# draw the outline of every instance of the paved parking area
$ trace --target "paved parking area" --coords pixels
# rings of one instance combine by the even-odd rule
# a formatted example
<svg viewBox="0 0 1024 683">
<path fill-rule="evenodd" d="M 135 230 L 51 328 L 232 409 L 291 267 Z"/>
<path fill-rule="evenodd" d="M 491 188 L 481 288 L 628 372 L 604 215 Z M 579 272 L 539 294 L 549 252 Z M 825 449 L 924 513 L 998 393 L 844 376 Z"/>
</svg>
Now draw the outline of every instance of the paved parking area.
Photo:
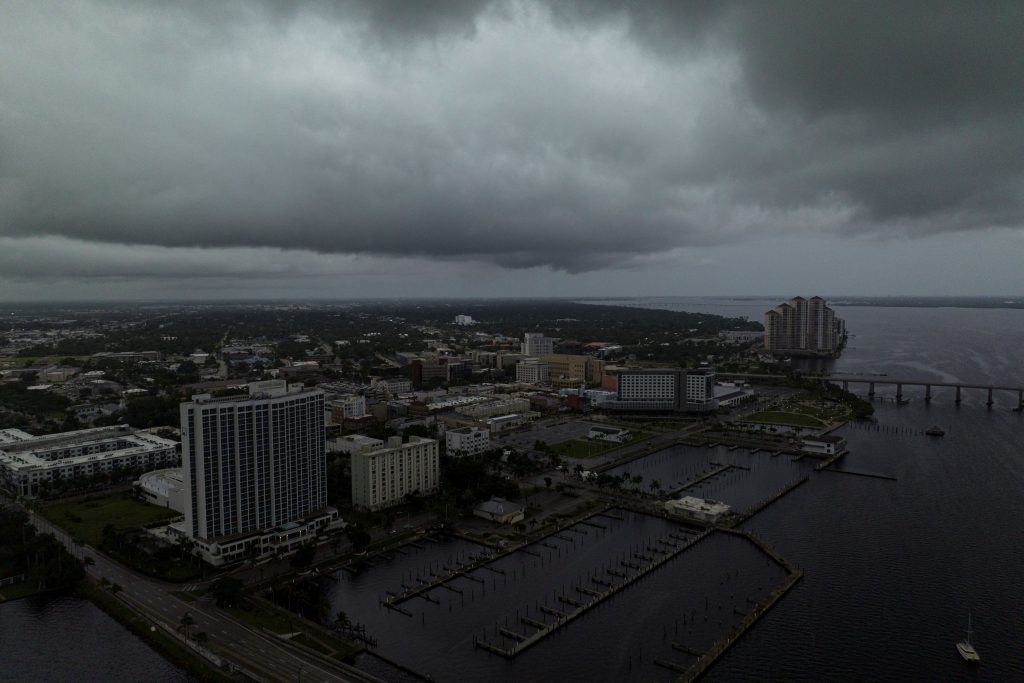
<svg viewBox="0 0 1024 683">
<path fill-rule="evenodd" d="M 585 437 L 593 426 L 601 424 L 576 418 L 563 418 L 554 420 L 545 420 L 534 424 L 528 431 L 516 432 L 500 437 L 499 441 L 506 445 L 524 449 L 531 449 L 538 440 L 551 445 L 578 438 Z"/>
</svg>

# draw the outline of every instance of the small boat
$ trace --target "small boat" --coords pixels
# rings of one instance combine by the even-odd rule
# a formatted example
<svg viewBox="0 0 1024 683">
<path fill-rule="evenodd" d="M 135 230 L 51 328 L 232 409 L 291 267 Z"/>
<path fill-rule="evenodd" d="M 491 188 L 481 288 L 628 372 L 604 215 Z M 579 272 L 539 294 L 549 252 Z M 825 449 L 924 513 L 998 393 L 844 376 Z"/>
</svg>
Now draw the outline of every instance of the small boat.
<svg viewBox="0 0 1024 683">
<path fill-rule="evenodd" d="M 933 426 L 928 429 L 925 433 L 930 436 L 944 436 L 945 432 L 941 427 L 937 426 Z"/>
<path fill-rule="evenodd" d="M 971 642 L 972 633 L 971 622 L 971 617 L 969 613 L 969 619 L 966 639 L 957 643 L 956 646 L 957 650 L 963 659 L 970 663 L 975 663 L 980 662 L 980 656 Z"/>
</svg>

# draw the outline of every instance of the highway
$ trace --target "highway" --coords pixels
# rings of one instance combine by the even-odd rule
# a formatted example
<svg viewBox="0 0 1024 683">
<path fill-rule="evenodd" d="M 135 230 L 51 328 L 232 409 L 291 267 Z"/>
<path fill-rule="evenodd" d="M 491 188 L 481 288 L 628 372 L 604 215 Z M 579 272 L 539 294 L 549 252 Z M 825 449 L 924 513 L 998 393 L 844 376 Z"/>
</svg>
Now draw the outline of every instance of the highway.
<svg viewBox="0 0 1024 683">
<path fill-rule="evenodd" d="M 80 558 L 90 557 L 95 563 L 85 568 L 90 577 L 98 581 L 104 578 L 122 587 L 115 597 L 156 625 L 164 624 L 172 631 L 177 631 L 184 613 L 190 613 L 195 623 L 189 629 L 191 633 L 205 632 L 209 638 L 205 648 L 229 665 L 255 681 L 290 683 L 297 681 L 312 683 L 379 682 L 376 678 L 345 664 L 306 652 L 288 641 L 258 632 L 219 609 L 207 598 L 187 603 L 171 593 L 182 590 L 181 586 L 163 583 L 132 572 L 94 548 L 79 544 L 61 529 L 33 512 L 28 511 L 32 523 L 40 532 L 52 534 L 64 544 L 73 555 Z"/>
</svg>

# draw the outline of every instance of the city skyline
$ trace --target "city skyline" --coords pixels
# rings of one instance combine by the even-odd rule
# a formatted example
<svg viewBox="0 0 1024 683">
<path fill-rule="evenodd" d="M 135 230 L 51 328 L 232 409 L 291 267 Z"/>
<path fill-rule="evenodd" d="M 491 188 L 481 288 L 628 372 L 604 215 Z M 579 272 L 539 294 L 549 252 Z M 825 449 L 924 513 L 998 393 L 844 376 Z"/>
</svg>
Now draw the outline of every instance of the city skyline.
<svg viewBox="0 0 1024 683">
<path fill-rule="evenodd" d="M 155 299 L 172 290 L 180 299 L 435 296 L 732 295 L 810 290 L 864 295 L 1011 295 L 1019 293 L 1018 265 L 1024 257 L 1024 106 L 1019 95 L 1021 14 L 1015 3 L 775 5 L 734 1 L 701 8 L 679 3 L 480 1 L 421 7 L 355 0 L 337 3 L 226 3 L 219 6 L 99 3 L 10 3 L 0 21 L 0 124 L 6 153 L 0 163 L 0 298 L 5 301 Z"/>
</svg>

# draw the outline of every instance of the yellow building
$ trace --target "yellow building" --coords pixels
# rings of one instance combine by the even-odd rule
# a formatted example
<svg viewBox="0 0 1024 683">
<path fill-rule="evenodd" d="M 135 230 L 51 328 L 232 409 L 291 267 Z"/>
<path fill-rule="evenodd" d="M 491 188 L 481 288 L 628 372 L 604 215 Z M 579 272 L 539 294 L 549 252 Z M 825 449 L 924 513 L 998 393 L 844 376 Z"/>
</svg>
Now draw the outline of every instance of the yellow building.
<svg viewBox="0 0 1024 683">
<path fill-rule="evenodd" d="M 605 364 L 603 360 L 584 355 L 556 354 L 551 354 L 540 357 L 548 365 L 550 386 L 555 389 L 562 388 L 578 388 L 581 384 L 594 385 L 600 385 Z"/>
</svg>

